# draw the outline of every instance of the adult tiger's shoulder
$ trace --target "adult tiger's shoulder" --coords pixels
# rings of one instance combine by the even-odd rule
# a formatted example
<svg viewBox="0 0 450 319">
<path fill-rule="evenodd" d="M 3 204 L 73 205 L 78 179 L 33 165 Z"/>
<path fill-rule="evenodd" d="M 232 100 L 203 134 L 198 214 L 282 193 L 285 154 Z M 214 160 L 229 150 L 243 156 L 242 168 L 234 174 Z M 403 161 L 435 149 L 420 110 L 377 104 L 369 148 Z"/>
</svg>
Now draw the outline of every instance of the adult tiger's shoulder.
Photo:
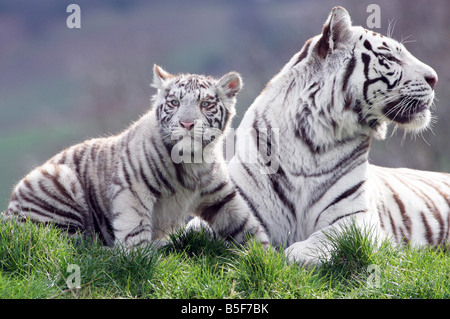
<svg viewBox="0 0 450 319">
<path fill-rule="evenodd" d="M 387 124 L 392 123 L 413 133 L 425 129 L 430 121 L 430 108 L 434 99 L 434 88 L 438 80 L 437 74 L 432 68 L 418 60 L 400 43 L 388 37 L 352 24 L 348 12 L 341 6 L 332 10 L 320 34 L 308 40 L 301 49 L 268 84 L 246 113 L 237 131 L 236 154 L 229 165 L 230 174 L 239 192 L 253 212 L 271 234 L 274 243 L 291 245 L 286 251 L 290 259 L 308 262 L 318 262 L 310 251 L 321 247 L 326 249 L 327 243 L 324 231 L 336 229 L 353 220 L 359 225 L 371 226 L 380 235 L 388 235 L 400 242 L 412 242 L 420 244 L 440 244 L 449 240 L 450 181 L 449 174 L 382 168 L 369 165 L 368 154 L 372 137 L 385 138 Z M 247 158 L 259 159 L 250 162 Z"/>
</svg>

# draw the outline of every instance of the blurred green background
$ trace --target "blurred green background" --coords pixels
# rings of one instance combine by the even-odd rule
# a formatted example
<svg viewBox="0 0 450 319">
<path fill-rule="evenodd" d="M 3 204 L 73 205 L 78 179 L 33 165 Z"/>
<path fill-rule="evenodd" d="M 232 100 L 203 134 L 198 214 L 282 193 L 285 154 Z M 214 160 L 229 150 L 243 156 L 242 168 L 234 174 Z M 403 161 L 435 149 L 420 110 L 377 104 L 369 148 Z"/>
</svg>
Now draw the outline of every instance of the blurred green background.
<svg viewBox="0 0 450 319">
<path fill-rule="evenodd" d="M 245 111 L 265 85 L 302 46 L 307 39 L 319 33 L 333 5 L 342 5 L 350 12 L 354 24 L 366 27 L 367 7 L 370 3 L 379 4 L 381 9 L 381 28 L 374 31 L 386 34 L 390 23 L 395 21 L 393 37 L 399 40 L 407 38 L 406 47 L 421 60 L 435 68 L 440 77 L 436 88 L 437 100 L 433 128 L 420 136 L 412 138 L 408 135 L 402 144 L 403 133 L 399 131 L 386 141 L 374 142 L 370 156 L 371 163 L 394 167 L 405 166 L 420 169 L 450 171 L 450 102 L 450 70 L 450 4 L 449 0 L 373 1 L 350 0 L 346 1 L 309 1 L 231 0 L 225 1 L 189 0 L 167 1 L 107 0 L 71 0 L 8 1 L 0 0 L 0 211 L 6 208 L 11 189 L 27 172 L 66 147 L 89 138 L 117 133 L 125 128 L 147 110 L 154 90 L 150 87 L 153 63 L 159 64 L 172 73 L 186 72 L 209 74 L 218 77 L 233 69 L 242 74 L 246 86 L 238 96 L 238 113 L 232 126 L 237 127 Z M 66 8 L 71 2 L 81 6 L 81 29 L 68 29 Z"/>
</svg>

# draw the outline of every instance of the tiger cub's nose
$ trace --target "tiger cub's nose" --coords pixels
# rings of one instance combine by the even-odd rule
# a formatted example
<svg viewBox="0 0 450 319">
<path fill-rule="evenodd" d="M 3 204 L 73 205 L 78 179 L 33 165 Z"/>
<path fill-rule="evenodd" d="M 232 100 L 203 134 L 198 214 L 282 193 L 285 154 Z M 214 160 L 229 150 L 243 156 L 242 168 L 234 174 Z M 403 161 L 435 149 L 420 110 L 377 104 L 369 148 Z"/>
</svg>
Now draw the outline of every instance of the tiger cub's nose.
<svg viewBox="0 0 450 319">
<path fill-rule="evenodd" d="M 186 122 L 180 121 L 180 124 L 188 130 L 191 130 L 193 128 L 194 124 L 194 122 Z"/>
</svg>

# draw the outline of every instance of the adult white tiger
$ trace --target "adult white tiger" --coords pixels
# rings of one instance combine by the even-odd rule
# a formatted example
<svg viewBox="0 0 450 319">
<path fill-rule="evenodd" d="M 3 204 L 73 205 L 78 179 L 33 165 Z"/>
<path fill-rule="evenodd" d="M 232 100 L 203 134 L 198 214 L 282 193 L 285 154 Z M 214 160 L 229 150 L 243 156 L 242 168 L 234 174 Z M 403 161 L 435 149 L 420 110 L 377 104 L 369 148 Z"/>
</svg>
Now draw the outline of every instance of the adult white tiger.
<svg viewBox="0 0 450 319">
<path fill-rule="evenodd" d="M 144 245 L 183 225 L 189 213 L 193 213 L 207 221 L 220 236 L 242 242 L 246 239 L 244 234 L 253 235 L 264 244 L 268 245 L 268 237 L 231 184 L 222 155 L 220 142 L 235 112 L 235 96 L 241 88 L 241 79 L 238 73 L 230 72 L 218 80 L 205 76 L 190 74 L 172 75 L 155 65 L 153 86 L 158 90 L 153 99 L 153 108 L 120 135 L 89 140 L 68 148 L 31 172 L 20 181 L 13 191 L 6 216 L 43 223 L 52 223 L 72 232 L 79 231 L 97 234 L 106 245 L 120 244 L 129 247 Z"/>
<path fill-rule="evenodd" d="M 319 263 L 313 251 L 328 245 L 324 232 L 341 229 L 342 225 L 353 220 L 360 226 L 374 228 L 374 235 L 390 234 L 396 242 L 410 242 L 418 244 L 440 244 L 449 240 L 450 174 L 403 169 L 383 168 L 368 164 L 368 153 L 372 136 L 384 139 L 387 123 L 394 123 L 413 133 L 428 126 L 437 76 L 434 70 L 411 55 L 403 45 L 394 40 L 351 24 L 350 16 L 344 8 L 336 7 L 328 17 L 321 34 L 308 40 L 303 47 L 268 84 L 247 111 L 237 131 L 236 153 L 229 165 L 230 175 L 238 191 L 270 235 L 274 245 L 287 245 L 286 253 L 290 260 L 308 263 Z M 247 158 L 257 158 L 256 163 L 248 162 Z"/>
</svg>

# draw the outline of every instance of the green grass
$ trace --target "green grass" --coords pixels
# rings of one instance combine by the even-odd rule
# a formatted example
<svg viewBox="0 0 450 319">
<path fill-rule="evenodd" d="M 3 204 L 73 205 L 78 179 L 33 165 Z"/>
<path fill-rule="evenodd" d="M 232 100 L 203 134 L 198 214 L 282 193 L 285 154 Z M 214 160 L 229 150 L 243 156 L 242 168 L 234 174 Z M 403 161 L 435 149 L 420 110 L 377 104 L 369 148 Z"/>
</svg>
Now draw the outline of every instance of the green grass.
<svg viewBox="0 0 450 319">
<path fill-rule="evenodd" d="M 232 247 L 219 240 L 212 240 L 202 233 L 180 233 L 172 235 L 168 245 L 158 249 L 149 247 L 125 253 L 122 249 L 103 247 L 97 240 L 80 237 L 70 237 L 56 228 L 28 223 L 24 225 L 2 222 L 0 226 L 0 298 L 312 298 L 450 298 L 450 260 L 448 250 L 427 248 L 421 249 L 397 248 L 387 243 L 382 243 L 377 250 L 367 238 L 367 234 L 351 227 L 342 235 L 333 237 L 332 258 L 323 265 L 314 269 L 306 269 L 296 264 L 288 264 L 283 254 L 276 250 L 267 250 L 257 243 L 251 242 L 244 248 Z M 73 274 L 68 265 L 76 265 L 80 272 L 80 288 L 74 287 Z"/>
</svg>

